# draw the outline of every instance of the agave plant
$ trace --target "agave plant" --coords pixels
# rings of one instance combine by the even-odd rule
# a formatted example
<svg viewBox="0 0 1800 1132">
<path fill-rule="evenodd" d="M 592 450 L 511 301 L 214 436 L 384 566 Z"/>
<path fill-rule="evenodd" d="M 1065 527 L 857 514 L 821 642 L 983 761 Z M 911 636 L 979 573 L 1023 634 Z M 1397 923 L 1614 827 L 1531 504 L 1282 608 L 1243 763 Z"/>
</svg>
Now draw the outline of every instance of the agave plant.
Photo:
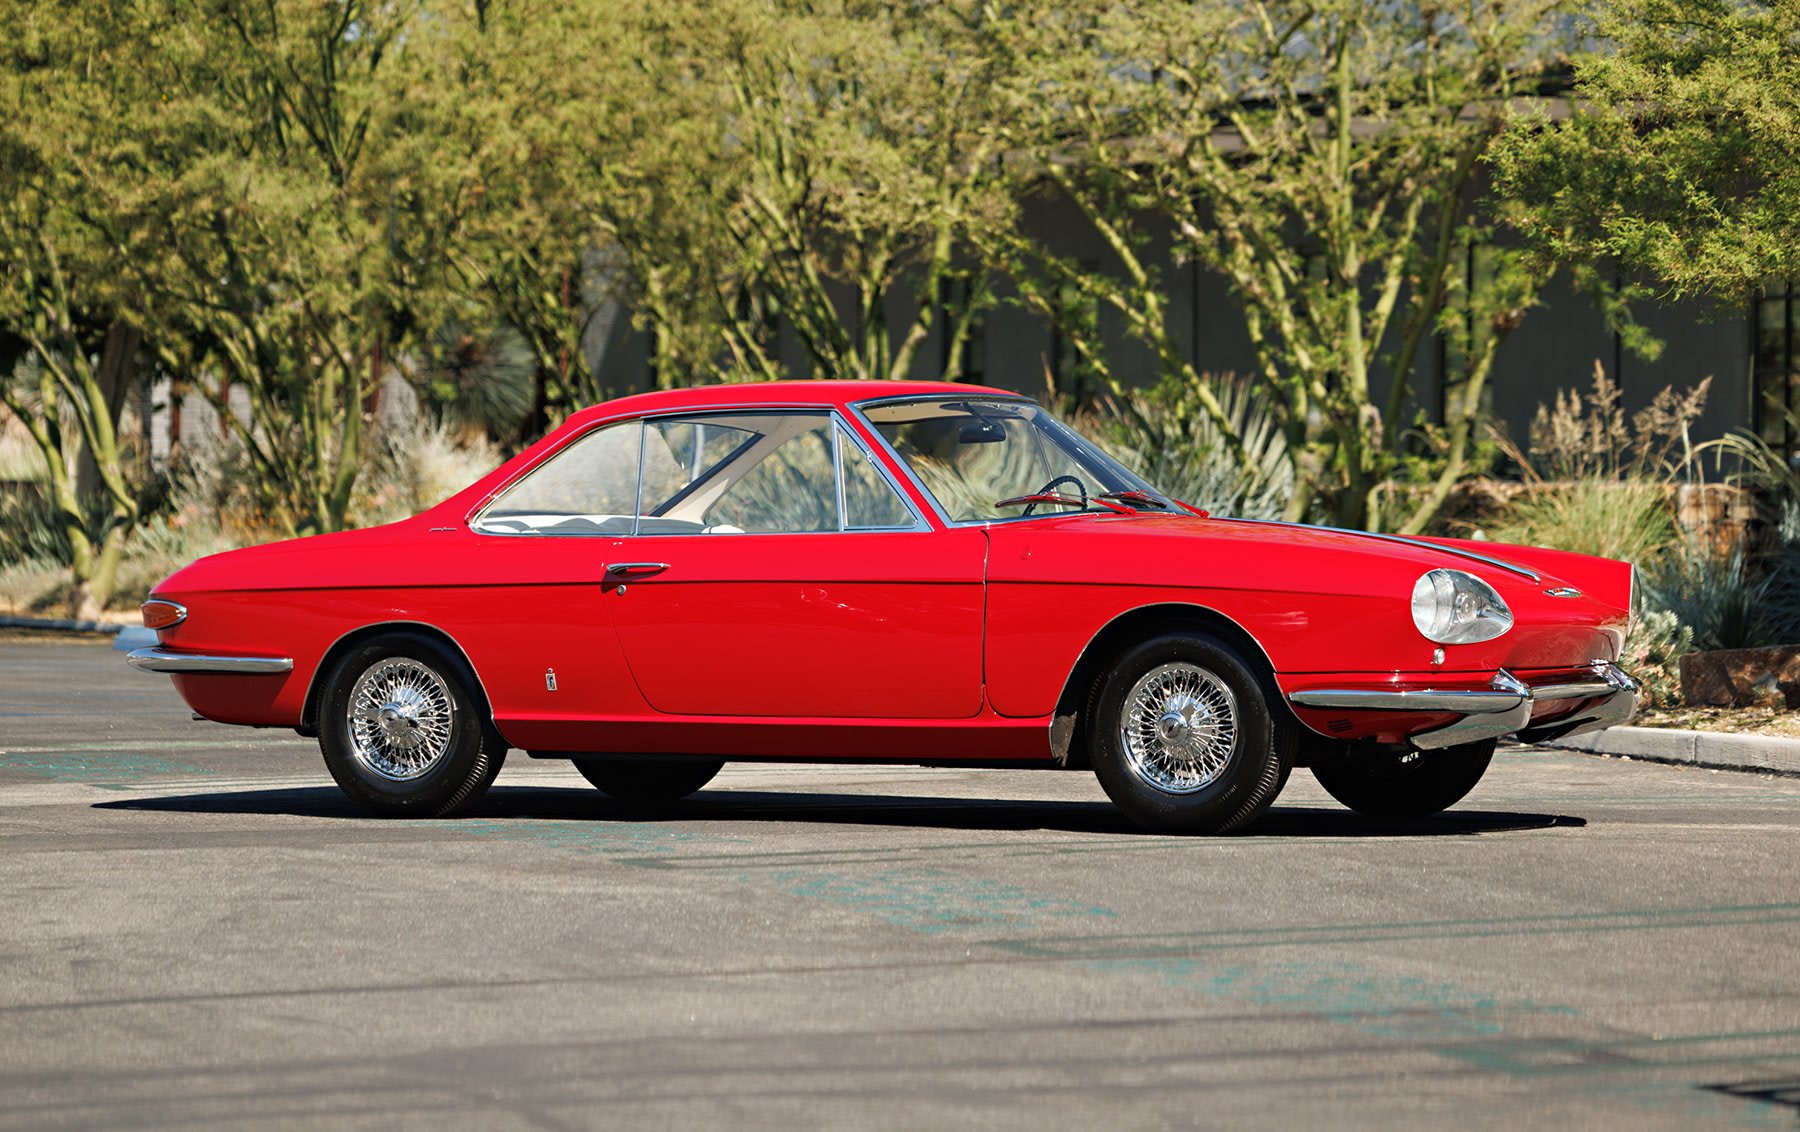
<svg viewBox="0 0 1800 1132">
<path fill-rule="evenodd" d="M 1116 390 L 1109 408 L 1079 416 L 1074 424 L 1141 477 L 1173 497 L 1223 517 L 1279 519 L 1293 488 L 1294 475 L 1284 439 L 1262 389 L 1250 381 L 1207 376 L 1200 378 L 1215 394 L 1249 458 L 1242 465 L 1233 454 L 1221 429 L 1204 407 L 1196 387 L 1172 378 L 1148 390 Z"/>
</svg>

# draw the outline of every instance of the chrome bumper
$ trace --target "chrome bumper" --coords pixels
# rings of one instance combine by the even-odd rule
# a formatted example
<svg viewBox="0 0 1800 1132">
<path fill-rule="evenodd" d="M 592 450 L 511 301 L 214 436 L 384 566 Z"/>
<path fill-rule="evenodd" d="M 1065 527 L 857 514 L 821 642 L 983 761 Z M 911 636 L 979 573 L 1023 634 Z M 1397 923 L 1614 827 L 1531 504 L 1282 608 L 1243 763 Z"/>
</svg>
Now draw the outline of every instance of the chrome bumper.
<svg viewBox="0 0 1800 1132">
<path fill-rule="evenodd" d="M 203 673 L 258 674 L 284 673 L 292 670 L 294 663 L 291 658 L 207 655 L 174 652 L 158 647 L 146 647 L 129 652 L 126 663 L 139 670 L 158 673 Z"/>
<path fill-rule="evenodd" d="M 1304 707 L 1378 711 L 1461 712 L 1464 718 L 1448 726 L 1408 737 L 1410 744 L 1422 749 L 1439 749 L 1482 739 L 1517 734 L 1522 742 L 1541 742 L 1599 729 L 1627 721 L 1635 714 L 1638 700 L 1636 683 L 1610 662 L 1596 661 L 1591 667 L 1592 677 L 1531 687 L 1503 669 L 1494 676 L 1489 690 L 1304 690 L 1288 696 L 1291 703 Z M 1533 728 L 1529 724 L 1536 703 L 1571 699 L 1599 701 L 1576 713 Z"/>
</svg>

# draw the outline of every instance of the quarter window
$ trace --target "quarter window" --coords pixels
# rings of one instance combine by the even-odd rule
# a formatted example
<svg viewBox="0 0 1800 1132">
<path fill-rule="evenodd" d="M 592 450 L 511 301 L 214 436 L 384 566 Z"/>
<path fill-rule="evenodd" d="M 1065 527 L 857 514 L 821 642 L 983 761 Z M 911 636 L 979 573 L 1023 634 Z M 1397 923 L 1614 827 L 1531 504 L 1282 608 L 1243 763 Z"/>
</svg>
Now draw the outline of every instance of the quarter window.
<svg viewBox="0 0 1800 1132">
<path fill-rule="evenodd" d="M 875 529 L 911 527 L 915 521 L 912 513 L 886 478 L 876 469 L 867 453 L 846 431 L 839 427 L 837 432 L 844 492 L 845 528 Z"/>
</svg>

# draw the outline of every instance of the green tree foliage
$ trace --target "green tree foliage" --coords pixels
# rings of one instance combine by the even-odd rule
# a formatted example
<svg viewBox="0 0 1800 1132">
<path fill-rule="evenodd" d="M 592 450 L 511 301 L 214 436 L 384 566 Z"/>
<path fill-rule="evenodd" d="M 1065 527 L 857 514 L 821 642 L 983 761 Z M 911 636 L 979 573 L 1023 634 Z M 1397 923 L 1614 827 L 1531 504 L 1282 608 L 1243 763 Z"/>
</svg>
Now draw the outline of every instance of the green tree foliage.
<svg viewBox="0 0 1800 1132">
<path fill-rule="evenodd" d="M 441 284 L 442 239 L 454 220 L 454 201 L 443 194 L 445 154 L 430 131 L 417 131 L 407 96 L 407 54 L 431 39 L 430 29 L 417 26 L 418 4 L 289 2 L 193 4 L 172 1 L 138 6 L 128 66 L 136 84 L 121 94 L 138 104 L 69 115 L 85 127 L 76 141 L 89 183 L 125 221 L 108 232 L 116 241 L 155 231 L 131 264 L 145 292 L 169 313 L 175 333 L 152 340 L 166 365 L 210 394 L 246 444 L 271 522 L 288 533 L 341 529 L 363 459 L 365 403 L 397 346 L 417 329 L 424 295 Z M 249 392 L 249 421 L 241 425 L 225 401 L 230 384 Z"/>
<path fill-rule="evenodd" d="M 1498 184 L 1514 201 L 1513 221 L 1551 257 L 1614 261 L 1652 274 L 1672 297 L 1708 293 L 1736 299 L 1766 278 L 1800 275 L 1800 4 L 1792 0 L 1614 0 L 1600 14 L 1605 47 L 1578 61 L 1569 117 L 1554 122 L 1538 114 L 1507 135 L 1494 153 Z"/>
<path fill-rule="evenodd" d="M 423 158 L 434 161 L 444 187 L 437 193 L 456 214 L 444 246 L 459 302 L 455 325 L 500 324 L 490 338 L 504 355 L 523 345 L 535 363 L 533 401 L 522 413 L 488 412 L 485 416 L 498 439 L 523 442 L 563 413 L 607 397 L 581 343 L 598 304 L 618 288 L 615 248 L 605 248 L 592 203 L 596 190 L 588 158 L 615 135 L 616 125 L 596 96 L 617 67 L 621 12 L 615 5 L 570 5 L 532 0 L 488 1 L 471 5 L 433 5 L 428 38 L 414 45 L 407 59 L 410 142 Z M 484 390 L 475 399 L 491 403 L 495 397 Z M 513 400 L 510 380 L 502 399 Z"/>
<path fill-rule="evenodd" d="M 1255 0 L 1223 6 L 1100 3 L 1013 9 L 992 33 L 1019 59 L 1013 99 L 1035 111 L 1035 165 L 1097 226 L 1117 264 L 1090 271 L 1021 240 L 1014 246 L 1058 287 L 1072 281 L 1118 312 L 1129 331 L 1154 349 L 1166 374 L 1201 389 L 1170 327 L 1152 216 L 1172 233 L 1176 261 L 1192 258 L 1227 277 L 1256 352 L 1260 376 L 1275 394 L 1298 483 L 1286 513 L 1294 519 L 1319 509 L 1343 526 L 1382 526 L 1379 487 L 1404 457 L 1404 418 L 1421 345 L 1441 323 L 1462 252 L 1474 237 L 1467 208 L 1471 173 L 1502 127 L 1508 98 L 1532 90 L 1540 75 L 1541 44 L 1562 6 L 1554 0 L 1485 0 L 1464 6 Z M 1459 474 L 1494 349 L 1532 303 L 1542 276 L 1519 257 L 1503 256 L 1484 295 L 1468 296 L 1458 317 L 1476 328 L 1450 410 L 1451 454 L 1441 485 L 1406 525 L 1420 527 Z M 1384 403 L 1375 392 L 1382 369 L 1392 376 Z M 1224 428 L 1223 406 L 1206 408 Z"/>
<path fill-rule="evenodd" d="M 66 544 L 74 579 L 70 613 L 81 618 L 95 618 L 110 596 L 124 544 L 140 517 L 135 485 L 130 481 L 118 428 L 139 345 L 139 332 L 124 320 L 135 300 L 116 263 L 117 251 L 89 221 L 105 205 L 88 194 L 64 144 L 61 108 L 81 101 L 108 102 L 117 88 L 111 68 L 120 27 L 105 7 L 54 9 L 8 3 L 0 12 L 0 201 L 0 401 L 27 427 L 49 470 L 44 493 Z"/>
<path fill-rule="evenodd" d="M 626 255 L 639 306 L 657 333 L 658 380 L 665 385 L 725 370 L 741 377 L 780 377 L 777 320 L 790 327 L 814 374 L 850 378 L 903 378 L 913 369 L 952 280 L 966 293 L 947 332 L 960 338 L 992 298 L 971 232 L 1010 221 L 1013 204 L 994 120 L 993 67 L 974 42 L 966 15 L 953 5 L 738 0 L 734 3 L 620 5 L 610 78 L 598 83 L 599 120 L 609 125 L 593 152 L 595 213 Z M 900 324 L 889 322 L 896 291 L 912 297 Z"/>
</svg>

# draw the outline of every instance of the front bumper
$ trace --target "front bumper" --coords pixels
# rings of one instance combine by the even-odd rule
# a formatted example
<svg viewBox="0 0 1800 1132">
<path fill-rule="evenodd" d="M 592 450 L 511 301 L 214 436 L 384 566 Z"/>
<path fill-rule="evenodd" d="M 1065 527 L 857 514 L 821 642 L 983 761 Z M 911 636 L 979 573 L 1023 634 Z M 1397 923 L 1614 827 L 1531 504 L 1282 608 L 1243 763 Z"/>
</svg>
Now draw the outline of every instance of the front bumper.
<svg viewBox="0 0 1800 1132">
<path fill-rule="evenodd" d="M 1623 723 L 1636 713 L 1639 688 L 1629 676 L 1609 662 L 1599 661 L 1533 686 L 1500 669 L 1485 689 L 1307 689 L 1288 694 L 1289 702 L 1302 708 L 1389 713 L 1460 714 L 1460 720 L 1405 737 L 1408 743 L 1422 749 L 1439 749 L 1483 739 L 1515 734 L 1523 742 L 1542 742 Z M 1565 710 L 1570 701 L 1578 701 L 1572 710 Z"/>
</svg>

